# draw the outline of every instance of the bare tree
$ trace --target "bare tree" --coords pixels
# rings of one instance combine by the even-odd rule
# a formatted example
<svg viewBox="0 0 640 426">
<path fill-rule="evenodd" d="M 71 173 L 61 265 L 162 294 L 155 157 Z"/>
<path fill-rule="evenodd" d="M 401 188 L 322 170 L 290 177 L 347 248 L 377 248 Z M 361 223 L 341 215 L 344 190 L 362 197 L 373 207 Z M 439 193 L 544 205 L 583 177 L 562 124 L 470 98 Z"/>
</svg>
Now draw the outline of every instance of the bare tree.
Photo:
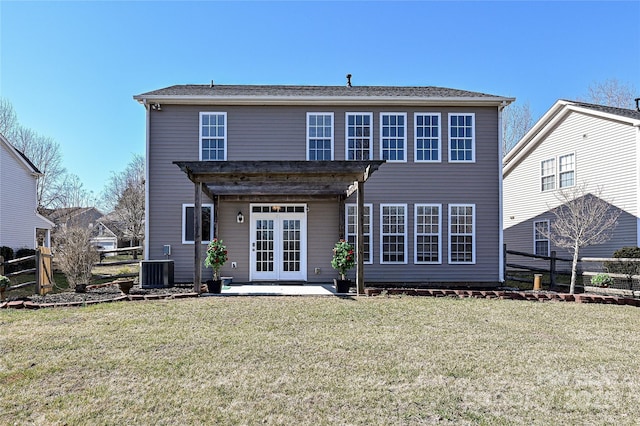
<svg viewBox="0 0 640 426">
<path fill-rule="evenodd" d="M 85 188 L 79 177 L 75 174 L 65 173 L 62 177 L 60 181 L 56 184 L 53 192 L 56 196 L 54 200 L 52 200 L 51 205 L 52 208 L 80 207 L 89 207 L 94 205 L 95 201 L 93 193 Z"/>
<path fill-rule="evenodd" d="M 10 142 L 14 137 L 18 124 L 17 116 L 15 112 L 11 103 L 7 100 L 3 98 L 0 98 L 0 134 L 4 135 Z"/>
<path fill-rule="evenodd" d="M 117 173 L 113 173 L 103 192 L 103 200 L 105 207 L 109 210 L 113 210 L 114 215 L 124 228 L 125 235 L 131 239 L 132 243 L 144 239 L 145 197 L 145 166 L 144 157 L 136 154 L 132 159 L 123 172 Z"/>
<path fill-rule="evenodd" d="M 54 205 L 59 195 L 56 193 L 57 183 L 65 173 L 65 169 L 62 165 L 62 157 L 59 144 L 51 138 L 40 135 L 32 130 L 22 126 L 18 126 L 14 136 L 10 142 L 28 158 L 43 174 L 38 180 L 37 185 L 37 198 L 39 206 L 48 207 Z"/>
<path fill-rule="evenodd" d="M 556 197 L 561 204 L 551 210 L 555 217 L 548 231 L 541 229 L 537 229 L 556 246 L 567 249 L 572 255 L 572 270 L 569 293 L 574 294 L 577 272 L 577 264 L 580 250 L 585 247 L 601 244 L 609 240 L 617 224 L 620 211 L 602 198 L 602 188 L 598 187 L 594 193 L 588 193 L 586 183 L 566 190 L 561 190 L 556 193 Z"/>
<path fill-rule="evenodd" d="M 55 234 L 55 253 L 58 265 L 66 277 L 70 288 L 74 286 L 77 292 L 83 292 L 83 286 L 90 283 L 92 276 L 92 268 L 94 263 L 98 261 L 99 257 L 96 248 L 90 243 L 91 235 L 91 228 L 74 226 L 64 227 L 58 229 Z"/>
<path fill-rule="evenodd" d="M 532 127 L 534 123 L 529 102 L 519 105 L 515 103 L 511 104 L 504 109 L 502 118 L 503 144 L 502 149 L 504 157 L 518 142 Z"/>
<path fill-rule="evenodd" d="M 638 97 L 635 87 L 629 83 L 623 83 L 613 78 L 600 82 L 595 82 L 589 85 L 588 89 L 588 93 L 584 101 L 595 104 L 621 108 L 631 109 L 635 108 L 634 98 Z"/>
</svg>

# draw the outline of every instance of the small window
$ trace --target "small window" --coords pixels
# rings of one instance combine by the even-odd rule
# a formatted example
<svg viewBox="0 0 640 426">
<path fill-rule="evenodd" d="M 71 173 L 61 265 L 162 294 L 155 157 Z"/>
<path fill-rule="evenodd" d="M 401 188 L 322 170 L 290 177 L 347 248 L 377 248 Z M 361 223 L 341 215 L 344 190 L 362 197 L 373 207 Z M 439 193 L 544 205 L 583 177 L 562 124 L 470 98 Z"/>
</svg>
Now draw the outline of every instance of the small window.
<svg viewBox="0 0 640 426">
<path fill-rule="evenodd" d="M 541 162 L 541 190 L 544 191 L 555 190 L 555 159 L 549 159 Z"/>
<path fill-rule="evenodd" d="M 381 214 L 380 218 L 381 222 L 380 230 L 381 236 L 381 247 L 380 251 L 381 255 L 380 264 L 407 264 L 407 234 L 406 227 L 407 219 L 406 215 L 407 205 L 393 205 L 383 204 L 381 207 Z"/>
<path fill-rule="evenodd" d="M 449 205 L 449 263 L 454 264 L 471 264 L 475 263 L 475 205 Z"/>
<path fill-rule="evenodd" d="M 217 160 L 222 161 L 226 160 L 226 147 L 227 143 L 226 132 L 226 112 L 200 112 L 200 158 L 202 161 Z"/>
<path fill-rule="evenodd" d="M 415 162 L 440 162 L 440 157 L 441 133 L 440 128 L 440 113 L 415 113 Z"/>
<path fill-rule="evenodd" d="M 345 137 L 346 143 L 346 160 L 368 160 L 372 159 L 372 135 L 373 113 L 346 113 L 346 133 Z"/>
<path fill-rule="evenodd" d="M 559 188 L 565 188 L 574 186 L 575 182 L 575 154 L 567 154 L 569 155 L 560 156 L 558 161 L 559 165 Z"/>
<path fill-rule="evenodd" d="M 441 206 L 436 204 L 417 204 L 415 207 L 415 257 L 414 262 L 417 264 L 428 263 L 437 264 L 441 263 Z"/>
<path fill-rule="evenodd" d="M 372 226 L 372 218 L 371 214 L 372 208 L 372 204 L 365 204 L 364 209 L 364 219 L 363 226 L 364 232 L 363 236 L 364 248 L 364 254 L 363 263 L 369 264 L 373 263 L 372 250 L 371 232 Z M 357 224 L 357 205 L 353 204 L 346 204 L 346 240 L 355 248 L 356 246 Z"/>
<path fill-rule="evenodd" d="M 333 113 L 307 113 L 307 160 L 333 160 L 334 130 L 334 117 Z"/>
<path fill-rule="evenodd" d="M 449 162 L 475 162 L 475 114 L 469 114 L 453 113 L 449 115 Z"/>
<path fill-rule="evenodd" d="M 549 221 L 545 220 L 546 221 L 538 221 L 534 222 L 534 254 L 544 256 L 549 256 L 550 250 L 550 243 L 548 238 L 549 232 Z"/>
<path fill-rule="evenodd" d="M 406 148 L 406 113 L 380 113 L 380 143 L 381 159 L 391 162 L 405 162 L 406 158 L 405 154 Z"/>
<path fill-rule="evenodd" d="M 194 233 L 194 204 L 183 204 L 182 211 L 182 240 L 183 244 L 193 244 L 195 240 Z M 213 237 L 213 204 L 202 204 L 202 244 L 208 244 Z"/>
</svg>

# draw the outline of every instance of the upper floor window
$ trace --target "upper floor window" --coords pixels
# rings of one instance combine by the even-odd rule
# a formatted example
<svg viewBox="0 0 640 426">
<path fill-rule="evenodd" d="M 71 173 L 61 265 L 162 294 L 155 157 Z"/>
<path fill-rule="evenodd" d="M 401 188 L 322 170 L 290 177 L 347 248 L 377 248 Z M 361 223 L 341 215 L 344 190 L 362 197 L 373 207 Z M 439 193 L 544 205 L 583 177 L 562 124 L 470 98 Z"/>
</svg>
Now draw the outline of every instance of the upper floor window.
<svg viewBox="0 0 640 426">
<path fill-rule="evenodd" d="M 548 159 L 541 162 L 541 191 L 549 191 L 558 188 L 565 188 L 575 186 L 575 154 L 571 153 L 566 155 L 559 156 L 557 159 L 555 158 Z"/>
<path fill-rule="evenodd" d="M 569 155 L 559 156 L 559 184 L 560 188 L 564 188 L 574 186 L 575 182 L 575 154 L 567 154 Z"/>
<path fill-rule="evenodd" d="M 200 112 L 200 159 L 204 161 L 211 160 L 226 160 L 226 112 Z"/>
<path fill-rule="evenodd" d="M 549 232 L 549 223 L 548 219 L 543 221 L 538 221 L 534 222 L 534 254 L 544 256 L 549 256 L 550 250 L 550 242 L 548 238 Z"/>
<path fill-rule="evenodd" d="M 373 113 L 346 113 L 346 160 L 367 160 L 372 159 L 372 131 Z"/>
<path fill-rule="evenodd" d="M 415 209 L 415 257 L 414 261 L 416 264 L 423 263 L 441 263 L 441 206 L 438 204 L 416 204 Z"/>
<path fill-rule="evenodd" d="M 194 227 L 194 211 L 195 209 L 194 204 L 183 204 L 182 209 L 182 244 L 194 244 L 195 240 Z M 204 204 L 201 206 L 202 210 L 202 219 L 201 228 L 202 244 L 208 244 L 213 237 L 213 204 Z"/>
<path fill-rule="evenodd" d="M 475 114 L 471 113 L 451 113 L 449 116 L 449 162 L 475 162 Z"/>
<path fill-rule="evenodd" d="M 406 113 L 380 113 L 380 129 L 380 141 L 381 159 L 389 161 L 406 161 L 405 151 L 406 143 Z"/>
<path fill-rule="evenodd" d="M 334 130 L 334 113 L 307 113 L 307 160 L 333 160 Z"/>
<path fill-rule="evenodd" d="M 440 162 L 440 147 L 441 143 L 440 130 L 440 113 L 415 113 L 415 162 Z"/>
<path fill-rule="evenodd" d="M 381 222 L 380 230 L 381 238 L 381 255 L 380 264 L 393 263 L 407 264 L 407 232 L 406 227 L 407 219 L 406 212 L 407 208 L 406 204 L 397 205 L 381 204 L 381 214 L 380 218 Z"/>
<path fill-rule="evenodd" d="M 461 204 L 459 205 L 449 205 L 449 263 L 461 263 L 470 264 L 475 263 L 475 205 L 472 204 L 468 205 Z"/>
<path fill-rule="evenodd" d="M 371 238 L 372 220 L 371 212 L 372 208 L 372 204 L 365 204 L 364 209 L 363 232 L 364 254 L 363 262 L 366 264 L 372 264 L 372 242 Z M 346 204 L 346 240 L 355 248 L 357 243 L 356 239 L 357 233 L 357 205 L 353 204 Z"/>
</svg>

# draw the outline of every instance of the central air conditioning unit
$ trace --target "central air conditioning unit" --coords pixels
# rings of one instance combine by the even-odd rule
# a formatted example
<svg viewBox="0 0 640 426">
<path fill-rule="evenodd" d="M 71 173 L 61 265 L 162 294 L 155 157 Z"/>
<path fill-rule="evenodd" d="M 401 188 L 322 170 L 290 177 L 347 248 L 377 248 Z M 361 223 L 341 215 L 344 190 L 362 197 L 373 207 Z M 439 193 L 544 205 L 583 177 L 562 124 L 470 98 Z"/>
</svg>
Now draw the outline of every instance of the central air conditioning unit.
<svg viewBox="0 0 640 426">
<path fill-rule="evenodd" d="M 159 288 L 174 287 L 174 260 L 146 260 L 141 262 L 140 266 L 139 279 L 141 288 Z"/>
</svg>

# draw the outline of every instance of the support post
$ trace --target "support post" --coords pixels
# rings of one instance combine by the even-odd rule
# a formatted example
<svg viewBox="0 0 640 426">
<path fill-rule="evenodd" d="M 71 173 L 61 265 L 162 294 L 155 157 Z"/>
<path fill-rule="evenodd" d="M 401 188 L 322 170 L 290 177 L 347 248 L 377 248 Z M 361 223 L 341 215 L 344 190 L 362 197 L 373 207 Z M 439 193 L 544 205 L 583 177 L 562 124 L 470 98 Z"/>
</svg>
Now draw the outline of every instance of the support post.
<svg viewBox="0 0 640 426">
<path fill-rule="evenodd" d="M 557 258 L 556 251 L 554 250 L 555 251 L 551 251 L 550 268 L 550 288 L 551 290 L 555 290 L 556 282 L 556 268 Z"/>
<path fill-rule="evenodd" d="M 194 291 L 199 295 L 201 291 L 202 272 L 201 268 L 202 262 L 202 187 L 202 182 L 195 182 L 194 207 Z"/>
<path fill-rule="evenodd" d="M 345 204 L 346 196 L 340 194 L 338 204 L 338 239 L 346 239 L 345 220 Z"/>
<path fill-rule="evenodd" d="M 358 181 L 357 186 L 357 230 L 356 235 L 357 253 L 356 286 L 358 295 L 364 294 L 364 240 L 363 236 L 364 232 L 364 182 Z"/>
</svg>

